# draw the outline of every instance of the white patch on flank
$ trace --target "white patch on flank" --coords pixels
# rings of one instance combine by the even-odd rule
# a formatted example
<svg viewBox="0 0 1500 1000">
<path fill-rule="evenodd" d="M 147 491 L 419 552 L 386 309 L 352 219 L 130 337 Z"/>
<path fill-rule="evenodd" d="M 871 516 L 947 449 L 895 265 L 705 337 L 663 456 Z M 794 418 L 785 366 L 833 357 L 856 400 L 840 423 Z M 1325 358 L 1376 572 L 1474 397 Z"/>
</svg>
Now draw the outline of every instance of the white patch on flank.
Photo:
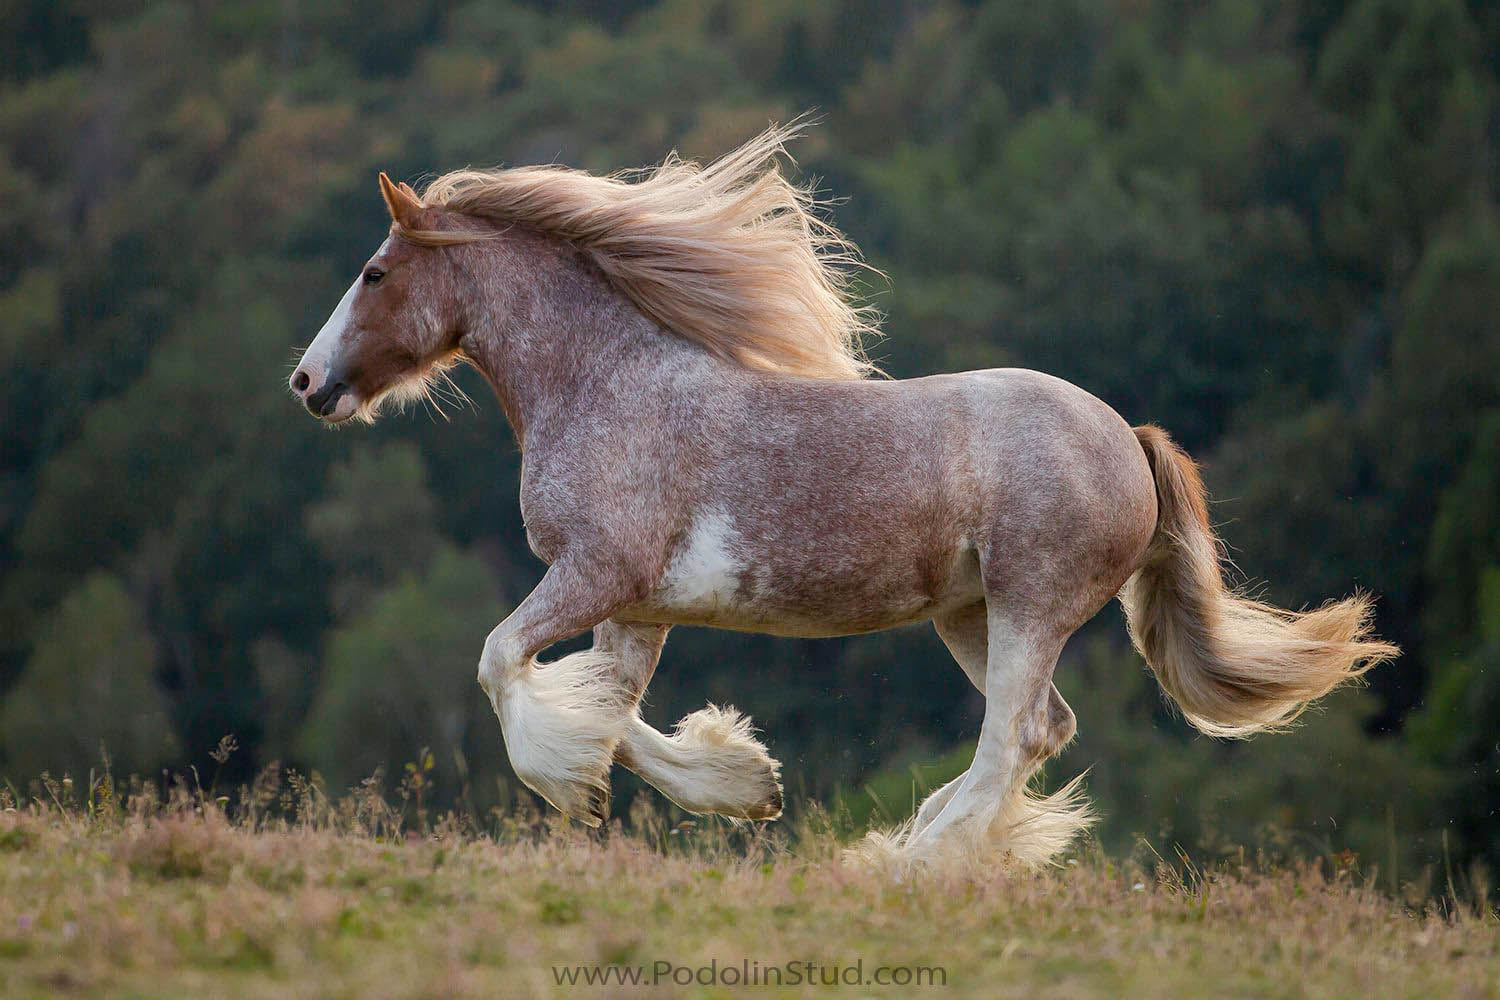
<svg viewBox="0 0 1500 1000">
<path fill-rule="evenodd" d="M 699 514 L 694 520 L 687 537 L 675 554 L 662 579 L 661 594 L 664 603 L 670 607 L 687 610 L 702 610 L 727 607 L 734 603 L 743 564 L 735 558 L 733 550 L 737 536 L 731 519 L 724 511 L 716 509 Z"/>
</svg>

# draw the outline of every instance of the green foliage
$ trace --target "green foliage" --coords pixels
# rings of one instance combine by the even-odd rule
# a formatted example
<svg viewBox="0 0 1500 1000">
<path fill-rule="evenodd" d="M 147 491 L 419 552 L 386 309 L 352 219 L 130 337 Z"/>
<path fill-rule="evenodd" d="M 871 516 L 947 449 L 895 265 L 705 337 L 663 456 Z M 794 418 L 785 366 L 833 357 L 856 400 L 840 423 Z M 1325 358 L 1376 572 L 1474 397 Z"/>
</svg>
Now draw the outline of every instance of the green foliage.
<svg viewBox="0 0 1500 1000">
<path fill-rule="evenodd" d="M 975 743 L 960 744 L 937 760 L 907 761 L 903 767 L 893 762 L 867 776 L 862 786 L 856 790 L 841 791 L 838 795 L 836 818 L 845 822 L 855 831 L 884 826 L 890 826 L 913 814 L 924 797 L 965 772 L 973 759 Z"/>
<path fill-rule="evenodd" d="M 468 781 L 488 801 L 493 801 L 501 751 L 498 729 L 490 706 L 475 682 L 478 643 L 503 613 L 483 562 L 445 547 L 433 553 L 428 571 L 407 575 L 369 599 L 349 621 L 332 630 L 328 637 L 321 683 L 301 737 L 302 757 L 337 787 L 345 787 L 385 767 L 389 772 L 431 746 L 439 783 L 451 793 Z"/>
<path fill-rule="evenodd" d="M 155 644 L 123 582 L 109 573 L 97 572 L 86 577 L 41 624 L 33 653 L 17 685 L 8 693 L 0 717 L 0 756 L 8 773 L 35 776 L 45 771 L 85 779 L 92 768 L 103 770 L 102 748 L 120 773 L 153 773 L 158 767 L 172 763 L 179 752 L 167 696 L 158 683 Z"/>
<path fill-rule="evenodd" d="M 1276 601 L 1299 607 L 1362 585 L 1380 595 L 1380 632 L 1403 643 L 1407 656 L 1292 734 L 1230 747 L 1187 738 L 1123 643 L 1113 612 L 1065 657 L 1059 683 L 1080 714 L 1081 740 L 1052 774 L 1093 765 L 1107 844 L 1161 832 L 1207 850 L 1271 817 L 1332 850 L 1351 844 L 1383 856 L 1387 804 L 1417 863 L 1445 818 L 1460 854 L 1500 854 L 1493 743 L 1500 390 L 1496 12 L 1462 0 L 1250 3 L 776 2 L 291 4 L 257 0 L 229 5 L 10 3 L 0 17 L 0 479 L 0 772 L 15 779 L 93 761 L 102 736 L 119 762 L 147 769 L 175 748 L 199 760 L 229 731 L 246 747 L 226 767 L 231 781 L 278 757 L 347 783 L 433 747 L 433 796 L 491 796 L 505 769 L 498 728 L 471 677 L 485 634 L 540 576 L 514 504 L 520 461 L 481 382 L 463 375 L 476 409 L 328 435 L 295 409 L 282 388 L 288 365 L 386 229 L 373 171 L 409 178 L 459 165 L 559 161 L 602 170 L 654 161 L 670 147 L 704 158 L 811 106 L 826 120 L 797 151 L 802 172 L 845 200 L 835 214 L 892 282 L 869 284 L 891 336 L 874 350 L 895 376 L 1004 364 L 1041 368 L 1082 384 L 1136 422 L 1162 423 L 1202 460 L 1238 565 Z M 913 762 L 960 763 L 983 706 L 929 629 L 826 643 L 676 630 L 645 711 L 663 726 L 712 698 L 750 711 L 786 764 L 792 798 L 875 789 L 893 814 L 910 806 Z M 120 651 L 98 675 L 127 688 L 73 689 L 109 635 Z"/>
<path fill-rule="evenodd" d="M 1243 741 L 1217 741 L 1192 732 L 1165 704 L 1153 679 L 1134 655 L 1095 641 L 1059 669 L 1057 684 L 1079 718 L 1079 739 L 1047 770 L 1066 777 L 1089 767 L 1089 788 L 1102 814 L 1099 834 L 1108 848 L 1127 851 L 1136 837 L 1144 837 L 1165 855 L 1177 843 L 1202 856 L 1230 857 L 1245 846 L 1258 846 L 1284 856 L 1318 854 L 1328 857 L 1352 848 L 1368 864 L 1384 864 L 1394 846 L 1408 877 L 1433 858 L 1441 846 L 1436 818 L 1443 773 L 1410 755 L 1392 740 L 1370 740 L 1362 724 L 1373 708 L 1369 694 L 1355 690 L 1338 693 L 1298 721 L 1289 732 Z"/>
<path fill-rule="evenodd" d="M 1438 506 L 1426 568 L 1429 595 L 1426 605 L 1425 632 L 1433 643 L 1458 649 L 1500 622 L 1500 608 L 1494 604 L 1495 593 L 1484 585 L 1500 566 L 1500 408 L 1486 414 L 1472 452 L 1457 481 L 1444 491 Z"/>
<path fill-rule="evenodd" d="M 306 533 L 334 574 L 332 598 L 337 612 L 353 608 L 381 581 L 397 578 L 406 569 L 424 564 L 440 539 L 434 527 L 434 501 L 429 491 L 421 455 L 411 442 L 399 442 L 380 448 L 361 446 L 346 460 L 331 466 L 327 496 L 308 508 L 305 517 Z"/>
</svg>

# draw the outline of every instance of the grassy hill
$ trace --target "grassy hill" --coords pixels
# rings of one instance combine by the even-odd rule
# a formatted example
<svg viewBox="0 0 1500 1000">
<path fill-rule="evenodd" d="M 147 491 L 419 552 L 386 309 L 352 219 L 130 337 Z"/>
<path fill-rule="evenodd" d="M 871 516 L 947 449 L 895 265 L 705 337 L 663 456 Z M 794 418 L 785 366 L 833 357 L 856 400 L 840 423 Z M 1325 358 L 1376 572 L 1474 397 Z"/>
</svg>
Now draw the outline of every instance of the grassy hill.
<svg viewBox="0 0 1500 1000">
<path fill-rule="evenodd" d="M 1044 874 L 933 875 L 906 881 L 840 863 L 838 839 L 817 823 L 752 830 L 669 822 L 643 808 L 600 836 L 525 814 L 498 819 L 488 834 L 450 816 L 407 833 L 397 812 L 371 793 L 332 804 L 307 782 L 251 788 L 232 819 L 212 796 L 180 794 L 164 805 L 138 795 L 128 807 L 97 796 L 93 807 L 11 803 L 0 811 L 0 994 L 11 997 L 67 995 L 344 996 L 527 996 L 578 991 L 606 996 L 665 991 L 682 995 L 824 995 L 823 977 L 838 977 L 846 995 L 905 996 L 912 983 L 947 984 L 941 995 L 974 996 L 1493 996 L 1500 980 L 1500 937 L 1486 907 L 1406 906 L 1373 889 L 1352 859 L 1330 871 L 1323 863 L 1277 868 L 1247 860 L 1209 873 L 1184 865 L 1120 863 L 1090 852 Z"/>
</svg>

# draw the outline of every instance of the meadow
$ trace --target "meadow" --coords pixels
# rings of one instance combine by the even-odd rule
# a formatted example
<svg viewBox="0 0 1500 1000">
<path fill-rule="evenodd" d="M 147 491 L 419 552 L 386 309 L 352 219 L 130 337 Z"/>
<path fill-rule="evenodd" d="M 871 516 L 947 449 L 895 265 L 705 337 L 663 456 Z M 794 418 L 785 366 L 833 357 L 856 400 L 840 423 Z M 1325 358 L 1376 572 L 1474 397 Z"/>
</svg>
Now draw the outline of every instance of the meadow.
<svg viewBox="0 0 1500 1000">
<path fill-rule="evenodd" d="M 204 995 L 218 997 L 647 995 L 820 995 L 835 987 L 845 995 L 901 996 L 918 987 L 950 996 L 1288 996 L 1477 997 L 1500 995 L 1500 934 L 1487 900 L 1393 900 L 1354 857 L 1273 862 L 1249 853 L 1208 870 L 1148 846 L 1129 859 L 1112 859 L 1089 845 L 1050 871 L 929 872 L 905 879 L 842 861 L 838 825 L 813 808 L 794 824 L 737 828 L 715 821 L 672 821 L 642 801 L 599 834 L 521 806 L 479 821 L 462 813 L 427 814 L 420 768 L 410 768 L 398 804 L 385 801 L 371 785 L 333 802 L 316 782 L 270 770 L 231 799 L 182 780 L 165 795 L 137 781 L 129 791 L 95 779 L 86 790 L 50 780 L 33 784 L 34 797 L 0 791 L 0 993 L 8 997 Z"/>
</svg>

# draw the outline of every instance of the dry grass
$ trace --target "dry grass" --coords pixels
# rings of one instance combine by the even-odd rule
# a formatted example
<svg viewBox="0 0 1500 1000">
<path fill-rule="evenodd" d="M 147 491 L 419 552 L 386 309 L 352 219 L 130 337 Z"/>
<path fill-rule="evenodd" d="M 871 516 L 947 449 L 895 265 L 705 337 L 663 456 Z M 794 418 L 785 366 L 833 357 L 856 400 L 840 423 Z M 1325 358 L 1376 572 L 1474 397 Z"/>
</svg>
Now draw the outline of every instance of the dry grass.
<svg viewBox="0 0 1500 1000">
<path fill-rule="evenodd" d="M 815 962 L 826 970 L 859 962 L 866 977 L 880 966 L 941 968 L 951 996 L 1145 996 L 1220 995 L 1434 997 L 1491 996 L 1500 992 L 1500 936 L 1488 908 L 1412 910 L 1367 887 L 1352 866 L 1332 873 L 1317 865 L 1271 870 L 1247 862 L 1209 874 L 1185 865 L 1116 863 L 1090 855 L 1045 875 L 935 876 L 904 884 L 838 862 L 838 839 L 814 821 L 792 833 L 671 825 L 647 809 L 599 834 L 517 812 L 483 835 L 452 816 L 408 833 L 397 812 L 369 792 L 333 804 L 304 780 L 283 786 L 269 780 L 228 801 L 181 789 L 164 803 L 141 785 L 124 805 L 97 788 L 76 808 L 55 790 L 21 805 L 0 793 L 0 995 L 406 996 L 417 995 L 512 997 L 558 993 L 555 966 L 717 967 Z M 822 985 L 788 985 L 780 989 L 662 985 L 655 991 L 693 995 L 826 993 Z M 605 996 L 654 992 L 613 982 L 573 991 Z M 846 994 L 904 996 L 900 987 L 867 985 Z"/>
</svg>

